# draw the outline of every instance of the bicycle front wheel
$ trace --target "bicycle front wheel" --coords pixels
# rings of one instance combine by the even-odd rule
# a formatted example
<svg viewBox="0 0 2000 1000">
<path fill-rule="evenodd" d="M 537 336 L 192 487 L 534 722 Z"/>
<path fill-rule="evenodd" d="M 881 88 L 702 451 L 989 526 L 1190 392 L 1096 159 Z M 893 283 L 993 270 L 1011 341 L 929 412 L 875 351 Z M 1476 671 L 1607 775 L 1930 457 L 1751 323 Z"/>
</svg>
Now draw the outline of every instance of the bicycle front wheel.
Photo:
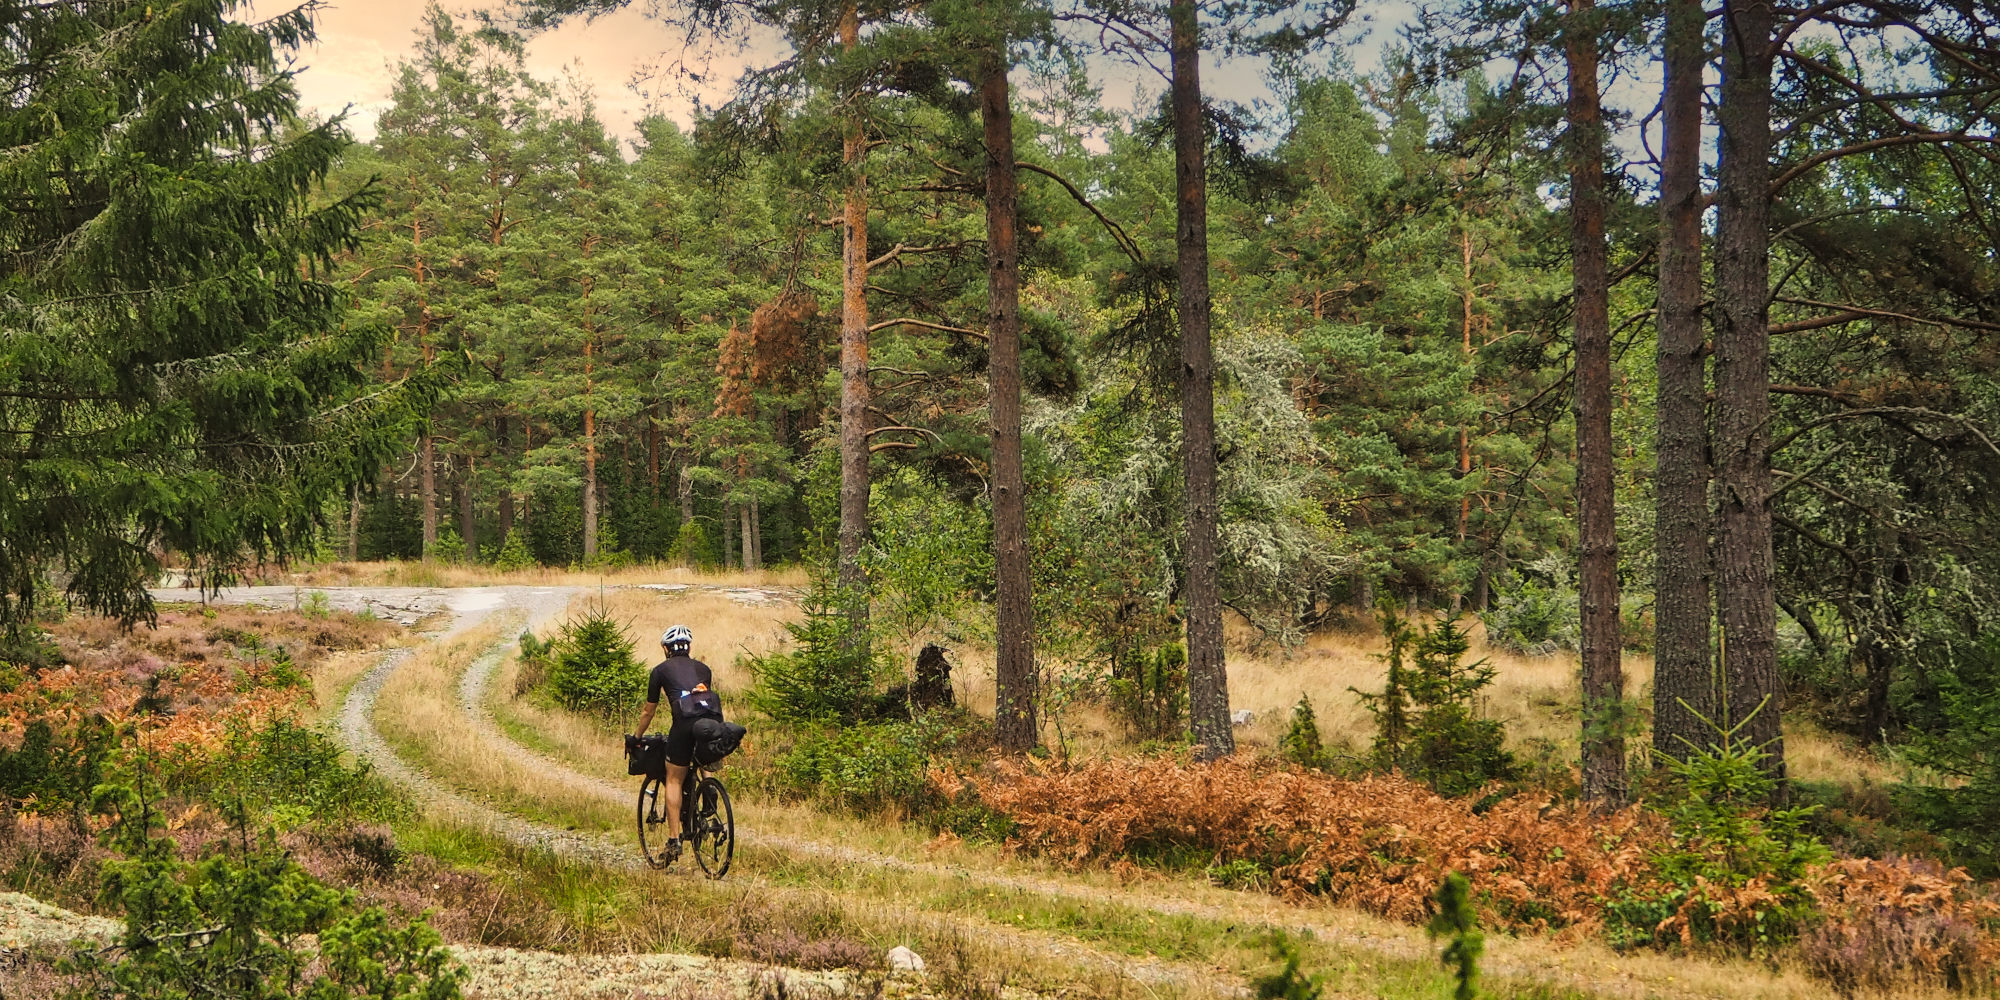
<svg viewBox="0 0 2000 1000">
<path fill-rule="evenodd" d="M 733 812 L 727 790 L 719 780 L 709 776 L 702 781 L 696 793 L 696 806 L 692 828 L 692 847 L 696 861 L 710 879 L 721 879 L 727 871 L 733 859 L 734 837 Z"/>
<path fill-rule="evenodd" d="M 663 869 L 671 865 L 673 858 L 671 851 L 674 838 L 672 818 L 667 810 L 665 791 L 666 785 L 663 776 L 646 776 L 640 790 L 637 803 L 637 831 L 642 854 L 651 867 Z"/>
</svg>

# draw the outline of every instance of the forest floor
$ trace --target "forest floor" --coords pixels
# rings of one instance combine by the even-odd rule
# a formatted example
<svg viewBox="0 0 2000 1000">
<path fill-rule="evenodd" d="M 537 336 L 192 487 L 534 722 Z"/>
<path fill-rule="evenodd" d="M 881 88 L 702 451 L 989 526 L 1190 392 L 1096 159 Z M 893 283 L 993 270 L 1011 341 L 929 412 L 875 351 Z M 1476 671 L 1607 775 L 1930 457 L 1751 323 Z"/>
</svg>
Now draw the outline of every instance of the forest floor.
<svg viewBox="0 0 2000 1000">
<path fill-rule="evenodd" d="M 835 815 L 739 792 L 737 866 L 718 884 L 681 869 L 660 874 L 642 869 L 630 825 L 633 780 L 624 775 L 615 721 L 593 722 L 513 698 L 517 635 L 525 627 L 544 635 L 567 613 L 595 601 L 625 622 L 641 650 L 671 621 L 692 624 L 725 692 L 747 685 L 742 660 L 781 641 L 801 581 L 787 577 L 626 572 L 614 582 L 547 574 L 523 575 L 495 586 L 409 587 L 394 568 L 318 574 L 293 585 L 235 588 L 209 599 L 284 608 L 320 601 L 418 624 L 422 641 L 342 664 L 314 681 L 320 706 L 349 747 L 422 804 L 424 837 L 506 845 L 484 851 L 487 866 L 525 858 L 580 886 L 584 909 L 631 909 L 634 897 L 698 909 L 705 903 L 814 917 L 880 949 L 898 942 L 931 956 L 935 986 L 773 970 L 784 963 L 733 963 L 672 953 L 701 934 L 684 929 L 630 932 L 631 915 L 597 918 L 609 931 L 561 952 L 465 948 L 469 997 L 664 997 L 870 994 L 961 996 L 1038 995 L 1233 997 L 1270 964 L 1263 942 L 1274 929 L 1300 936 L 1309 965 L 1329 973 L 1328 997 L 1433 997 L 1449 993 L 1432 944 L 1420 930 L 1347 910 L 1215 887 L 1201 878 L 1135 871 L 1075 871 L 875 820 Z M 1795 971 L 1751 963 L 1616 952 L 1593 942 L 1493 935 L 1484 965 L 1489 996 L 1813 997 L 1826 990 Z M 1294 655 L 1246 655 L 1244 689 L 1283 693 L 1303 672 Z M 1346 657 L 1318 649 L 1317 687 L 1360 668 L 1324 662 L 1367 659 L 1358 642 Z M 960 691 L 976 703 L 982 681 L 978 662 L 960 662 Z M 1553 675 L 1547 695 L 1522 687 L 1524 711 L 1561 696 Z M 368 581 L 358 588 L 328 585 L 342 578 Z M 158 591 L 162 600 L 188 599 L 186 593 Z"/>
</svg>

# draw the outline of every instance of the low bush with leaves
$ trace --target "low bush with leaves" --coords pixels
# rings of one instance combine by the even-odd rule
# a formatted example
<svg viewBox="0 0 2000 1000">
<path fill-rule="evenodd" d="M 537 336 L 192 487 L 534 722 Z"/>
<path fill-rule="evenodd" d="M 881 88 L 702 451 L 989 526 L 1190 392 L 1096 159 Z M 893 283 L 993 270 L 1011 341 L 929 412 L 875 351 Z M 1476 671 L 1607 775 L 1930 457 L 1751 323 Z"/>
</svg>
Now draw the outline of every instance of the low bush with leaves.
<svg viewBox="0 0 2000 1000">
<path fill-rule="evenodd" d="M 778 754 L 769 774 L 781 793 L 861 812 L 891 809 L 910 815 L 929 812 L 941 803 L 927 776 L 935 761 L 956 757 L 964 748 L 982 746 L 978 724 L 965 712 L 939 708 L 911 720 L 824 727 L 803 727 L 793 732 L 791 745 Z"/>
</svg>

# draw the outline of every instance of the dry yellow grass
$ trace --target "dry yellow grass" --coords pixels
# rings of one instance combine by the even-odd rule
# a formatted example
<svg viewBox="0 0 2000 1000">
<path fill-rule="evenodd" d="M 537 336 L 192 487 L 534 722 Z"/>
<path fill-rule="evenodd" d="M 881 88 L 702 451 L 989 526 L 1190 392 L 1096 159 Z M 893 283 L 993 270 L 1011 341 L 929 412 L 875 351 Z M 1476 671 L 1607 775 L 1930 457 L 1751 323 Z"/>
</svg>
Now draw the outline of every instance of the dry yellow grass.
<svg viewBox="0 0 2000 1000">
<path fill-rule="evenodd" d="M 505 572 L 486 566 L 449 563 L 392 560 L 354 563 L 336 562 L 288 568 L 269 567 L 249 573 L 250 582 L 311 587 L 382 586 L 451 587 L 513 586 L 617 586 L 645 583 L 683 583 L 719 586 L 805 586 L 808 581 L 803 569 L 785 568 L 753 572 L 731 571 L 706 571 L 662 564 L 643 564 L 614 569 L 592 570 L 540 567 Z"/>
<path fill-rule="evenodd" d="M 365 651 L 347 651 L 330 656 L 314 668 L 311 673 L 313 708 L 313 717 L 320 721 L 330 720 L 340 713 L 342 702 L 351 686 L 377 663 L 384 650 L 402 645 L 406 640 L 399 640 L 389 646 Z"/>
<path fill-rule="evenodd" d="M 512 748 L 469 725 L 458 702 L 458 680 L 468 665 L 508 634 L 506 626 L 491 623 L 425 647 L 395 672 L 381 691 L 374 718 L 385 740 L 402 756 L 444 784 L 475 798 L 574 828 L 623 830 L 630 815 L 589 791 L 553 777 L 523 760 Z"/>
</svg>

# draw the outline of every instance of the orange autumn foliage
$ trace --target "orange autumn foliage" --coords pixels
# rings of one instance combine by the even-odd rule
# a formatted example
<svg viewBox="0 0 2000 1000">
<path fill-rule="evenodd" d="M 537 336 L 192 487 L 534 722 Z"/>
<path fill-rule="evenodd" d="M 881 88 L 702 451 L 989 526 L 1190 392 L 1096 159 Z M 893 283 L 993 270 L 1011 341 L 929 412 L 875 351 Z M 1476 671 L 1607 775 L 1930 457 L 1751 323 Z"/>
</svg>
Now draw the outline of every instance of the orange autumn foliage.
<svg viewBox="0 0 2000 1000">
<path fill-rule="evenodd" d="M 29 723 L 42 721 L 58 732 L 72 732 L 79 723 L 95 717 L 132 726 L 146 745 L 159 751 L 178 747 L 198 752 L 218 747 L 233 722 L 258 726 L 276 716 L 294 714 L 310 697 L 305 690 L 271 683 L 278 649 L 303 671 L 332 651 L 376 644 L 395 628 L 387 623 L 343 616 L 322 620 L 295 613 L 229 607 L 207 617 L 197 612 L 163 611 L 154 626 L 123 630 L 107 619 L 74 617 L 51 626 L 48 633 L 63 662 L 36 670 L 10 669 L 10 677 L 0 687 L 0 748 L 17 749 Z M 251 636 L 256 636 L 260 649 L 247 649 Z"/>
<path fill-rule="evenodd" d="M 1604 926 L 1608 902 L 1626 893 L 1657 896 L 1676 888 L 1664 880 L 1653 859 L 1672 845 L 1665 820 L 1638 805 L 1603 814 L 1541 794 L 1514 794 L 1479 812 L 1471 799 L 1450 799 L 1394 774 L 1349 778 L 1259 764 L 1240 756 L 1202 767 L 1164 758 L 1094 762 L 1070 766 L 997 762 L 985 773 L 934 772 L 933 784 L 946 795 L 968 796 L 1013 822 L 1009 847 L 1079 865 L 1112 865 L 1171 849 L 1205 851 L 1215 864 L 1247 859 L 1270 867 L 1276 892 L 1295 897 L 1318 896 L 1413 924 L 1429 918 L 1431 899 L 1448 871 L 1468 876 L 1485 924 L 1521 932 L 1594 933 Z M 1876 920 L 1884 909 L 1971 929 L 1978 941 L 1954 959 L 1988 971 L 2000 965 L 2000 911 L 1991 888 L 1977 885 L 1964 873 L 1905 860 L 1844 859 L 1813 868 L 1805 886 L 1829 928 Z M 1743 885 L 1702 884 L 1695 892 L 1718 927 L 1752 920 L 1773 902 L 1772 886 L 1753 878 Z M 1682 939 L 1695 909 L 1685 905 L 1656 929 L 1664 939 Z"/>
</svg>

